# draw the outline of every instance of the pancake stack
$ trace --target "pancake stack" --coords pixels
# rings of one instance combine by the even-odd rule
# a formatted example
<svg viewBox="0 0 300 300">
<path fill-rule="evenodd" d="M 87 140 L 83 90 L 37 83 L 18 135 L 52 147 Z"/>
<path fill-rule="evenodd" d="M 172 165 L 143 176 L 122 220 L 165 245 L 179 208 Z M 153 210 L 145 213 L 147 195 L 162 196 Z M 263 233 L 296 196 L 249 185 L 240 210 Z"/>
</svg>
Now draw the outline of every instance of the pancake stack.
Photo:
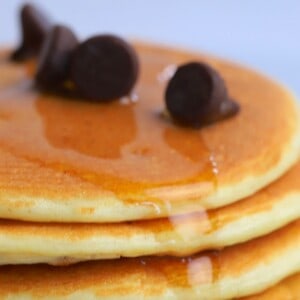
<svg viewBox="0 0 300 300">
<path fill-rule="evenodd" d="M 33 87 L 33 77 L 36 61 L 32 60 L 17 64 L 7 60 L 10 51 L 1 51 L 0 67 L 0 299 L 238 299 L 300 299 L 299 285 L 300 259 L 300 164 L 298 160 L 300 152 L 300 120 L 296 100 L 285 88 L 260 74 L 231 62 L 191 52 L 138 43 L 133 46 L 139 55 L 141 72 L 134 94 L 109 103 L 98 103 L 42 92 Z M 240 106 L 239 114 L 197 130 L 178 125 L 164 111 L 164 95 L 168 82 L 178 66 L 190 61 L 200 61 L 213 67 L 224 78 L 230 95 Z"/>
</svg>

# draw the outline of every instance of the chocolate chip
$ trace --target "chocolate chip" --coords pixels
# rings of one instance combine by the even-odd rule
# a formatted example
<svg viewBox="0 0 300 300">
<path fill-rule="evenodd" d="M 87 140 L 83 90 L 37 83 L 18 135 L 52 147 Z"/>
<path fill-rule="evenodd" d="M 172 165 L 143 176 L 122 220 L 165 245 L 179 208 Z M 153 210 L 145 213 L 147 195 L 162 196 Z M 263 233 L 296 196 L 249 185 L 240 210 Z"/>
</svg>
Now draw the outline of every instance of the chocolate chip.
<svg viewBox="0 0 300 300">
<path fill-rule="evenodd" d="M 75 35 L 67 26 L 58 25 L 54 26 L 48 34 L 44 43 L 39 57 L 37 71 L 35 78 L 37 86 L 42 89 L 48 90 L 52 91 L 61 89 L 64 83 L 68 78 L 69 73 L 71 56 L 73 52 L 79 43 L 77 38 Z"/>
<path fill-rule="evenodd" d="M 45 38 L 47 34 L 51 28 L 51 23 L 47 17 L 38 9 L 34 6 L 30 4 L 25 4 L 21 9 L 20 16 L 22 35 L 22 41 L 20 46 L 12 53 L 11 58 L 14 61 L 20 62 L 30 58 L 38 54 Z"/>
<path fill-rule="evenodd" d="M 206 64 L 198 62 L 192 62 L 179 67 L 169 82 L 165 94 L 166 104 L 167 108 L 174 120 L 184 125 L 197 128 L 216 122 L 234 115 L 239 111 L 239 105 L 234 101 L 229 98 L 225 82 L 216 70 Z"/>
<path fill-rule="evenodd" d="M 133 48 L 126 42 L 122 39 L 118 37 L 110 35 L 100 35 L 91 38 L 81 44 L 75 51 L 72 62 L 71 71 L 71 79 L 82 96 L 91 100 L 106 101 L 110 101 L 129 94 L 137 79 L 139 67 L 137 56 Z"/>
</svg>

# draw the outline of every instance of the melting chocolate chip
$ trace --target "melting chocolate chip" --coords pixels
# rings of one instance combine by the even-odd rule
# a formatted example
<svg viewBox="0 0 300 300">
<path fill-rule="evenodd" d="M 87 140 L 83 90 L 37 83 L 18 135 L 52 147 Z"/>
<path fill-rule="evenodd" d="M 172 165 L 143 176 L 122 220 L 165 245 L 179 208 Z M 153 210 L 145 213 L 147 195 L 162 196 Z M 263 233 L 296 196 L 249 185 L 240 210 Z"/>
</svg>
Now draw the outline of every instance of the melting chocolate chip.
<svg viewBox="0 0 300 300">
<path fill-rule="evenodd" d="M 173 119 L 183 125 L 198 128 L 224 119 L 234 115 L 239 111 L 239 105 L 234 101 L 229 98 L 226 86 L 224 81 L 217 71 L 211 67 L 203 63 L 197 62 L 192 62 L 179 67 L 169 82 L 166 91 L 165 96 L 167 109 L 170 113 Z"/>
<path fill-rule="evenodd" d="M 77 38 L 75 35 L 67 26 L 58 25 L 54 26 L 48 34 L 41 51 L 38 63 L 37 72 L 35 78 L 37 86 L 42 89 L 54 91 L 55 90 L 59 90 L 63 88 L 63 85 L 68 78 L 70 66 L 71 57 L 73 52 L 79 43 Z"/>
<path fill-rule="evenodd" d="M 51 28 L 51 23 L 47 17 L 38 9 L 34 6 L 30 4 L 25 4 L 22 8 L 20 13 L 20 17 L 22 34 L 22 41 L 20 46 L 12 53 L 11 58 L 14 61 L 20 62 L 30 58 L 38 54 L 41 48 L 43 42 L 47 34 Z"/>
<path fill-rule="evenodd" d="M 110 101 L 129 94 L 137 79 L 139 67 L 137 55 L 132 47 L 125 41 L 118 37 L 110 35 L 100 35 L 91 38 L 84 42 L 75 50 L 71 67 L 71 79 L 82 96 L 91 100 L 106 101 Z"/>
</svg>

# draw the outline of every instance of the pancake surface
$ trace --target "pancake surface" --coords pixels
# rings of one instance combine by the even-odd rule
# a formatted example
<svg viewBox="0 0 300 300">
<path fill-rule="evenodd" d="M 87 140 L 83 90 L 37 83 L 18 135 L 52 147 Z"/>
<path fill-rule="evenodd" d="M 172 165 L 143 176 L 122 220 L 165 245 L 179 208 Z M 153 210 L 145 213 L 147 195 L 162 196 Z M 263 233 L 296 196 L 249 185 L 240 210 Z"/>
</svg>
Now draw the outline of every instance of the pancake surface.
<svg viewBox="0 0 300 300">
<path fill-rule="evenodd" d="M 298 113 L 292 96 L 280 86 L 254 72 L 228 62 L 207 57 L 145 45 L 136 45 L 141 61 L 142 74 L 136 89 L 138 100 L 124 99 L 108 105 L 77 101 L 41 94 L 31 88 L 32 64 L 9 67 L 3 53 L 0 70 L 1 79 L 9 72 L 10 80 L 0 89 L 0 217 L 35 221 L 82 222 L 110 222 L 146 219 L 197 211 L 202 207 L 207 208 L 219 207 L 231 203 L 255 192 L 280 176 L 295 162 L 299 155 L 300 142 Z M 241 112 L 235 117 L 200 130 L 190 130 L 175 125 L 161 114 L 164 108 L 163 97 L 167 73 L 173 66 L 191 60 L 203 60 L 219 70 L 227 83 L 231 97 L 237 100 L 241 106 Z"/>
<path fill-rule="evenodd" d="M 203 299 L 230 299 L 260 292 L 275 284 L 284 278 L 300 270 L 300 258 L 299 254 L 300 240 L 300 221 L 296 221 L 282 229 L 264 237 L 242 244 L 226 248 L 220 251 L 205 252 L 187 258 L 157 257 L 145 257 L 130 259 L 111 260 L 83 263 L 67 267 L 53 267 L 45 265 L 17 266 L 6 266 L 0 267 L 0 295 L 1 299 L 52 299 L 103 299 L 148 299 Z"/>
<path fill-rule="evenodd" d="M 182 256 L 208 249 L 216 249 L 246 241 L 268 233 L 281 227 L 288 223 L 300 218 L 300 162 L 281 178 L 269 186 L 252 196 L 229 206 L 209 211 L 177 216 L 167 219 L 148 220 L 125 223 L 98 224 L 34 223 L 3 220 L 0 221 L 0 264 L 40 263 L 63 264 L 92 259 L 100 259 L 126 257 L 133 257 L 149 255 L 169 255 Z"/>
</svg>

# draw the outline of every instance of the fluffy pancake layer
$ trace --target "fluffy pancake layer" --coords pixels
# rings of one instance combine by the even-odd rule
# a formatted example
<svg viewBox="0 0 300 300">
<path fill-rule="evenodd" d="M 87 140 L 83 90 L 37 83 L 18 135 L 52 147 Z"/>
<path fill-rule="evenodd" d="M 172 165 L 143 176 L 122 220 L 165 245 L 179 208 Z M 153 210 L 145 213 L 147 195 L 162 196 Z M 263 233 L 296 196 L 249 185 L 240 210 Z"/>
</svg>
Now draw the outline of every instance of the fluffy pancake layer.
<svg viewBox="0 0 300 300">
<path fill-rule="evenodd" d="M 242 242 L 261 236 L 279 228 L 296 219 L 300 218 L 300 162 L 295 167 L 274 183 L 252 196 L 229 206 L 209 211 L 177 216 L 167 219 L 162 219 L 124 223 L 98 224 L 34 223 L 4 220 L 0 220 L 0 264 L 39 263 L 61 264 L 92 259 L 101 259 L 125 257 L 133 257 L 149 255 L 167 255 L 184 256 L 207 249 L 216 249 Z"/>
<path fill-rule="evenodd" d="M 300 275 L 298 272 L 297 274 L 289 277 L 284 280 L 276 285 L 265 291 L 259 294 L 243 298 L 243 300 L 268 300 L 272 299 L 281 300 L 296 300 L 300 299 Z"/>
<path fill-rule="evenodd" d="M 300 270 L 300 258 L 299 254 L 300 240 L 300 221 L 296 221 L 282 229 L 266 236 L 241 244 L 229 247 L 219 251 L 206 252 L 186 258 L 162 257 L 146 257 L 111 260 L 83 263 L 66 267 L 53 267 L 45 265 L 19 266 L 6 266 L 0 267 L 0 295 L 1 299 L 52 299 L 100 299 L 159 299 L 207 299 L 229 299 L 258 293 L 275 284 L 284 278 Z"/>
<path fill-rule="evenodd" d="M 67 222 L 112 222 L 158 218 L 183 213 L 197 212 L 203 208 L 215 208 L 232 203 L 257 191 L 276 179 L 296 162 L 300 151 L 300 131 L 298 112 L 292 96 L 279 85 L 252 71 L 222 60 L 175 50 L 137 44 L 136 48 L 140 56 L 142 73 L 136 91 L 139 100 L 127 99 L 107 105 L 65 99 L 39 93 L 31 88 L 32 65 L 12 66 L 6 62 L 3 53 L 0 65 L 0 77 L 9 77 L 8 81 L 1 85 L 0 100 L 0 217 L 23 220 Z M 183 129 L 161 115 L 164 109 L 163 96 L 167 77 L 174 66 L 192 60 L 199 60 L 207 62 L 220 71 L 228 85 L 230 94 L 242 107 L 238 116 L 199 130 Z"/>
</svg>

